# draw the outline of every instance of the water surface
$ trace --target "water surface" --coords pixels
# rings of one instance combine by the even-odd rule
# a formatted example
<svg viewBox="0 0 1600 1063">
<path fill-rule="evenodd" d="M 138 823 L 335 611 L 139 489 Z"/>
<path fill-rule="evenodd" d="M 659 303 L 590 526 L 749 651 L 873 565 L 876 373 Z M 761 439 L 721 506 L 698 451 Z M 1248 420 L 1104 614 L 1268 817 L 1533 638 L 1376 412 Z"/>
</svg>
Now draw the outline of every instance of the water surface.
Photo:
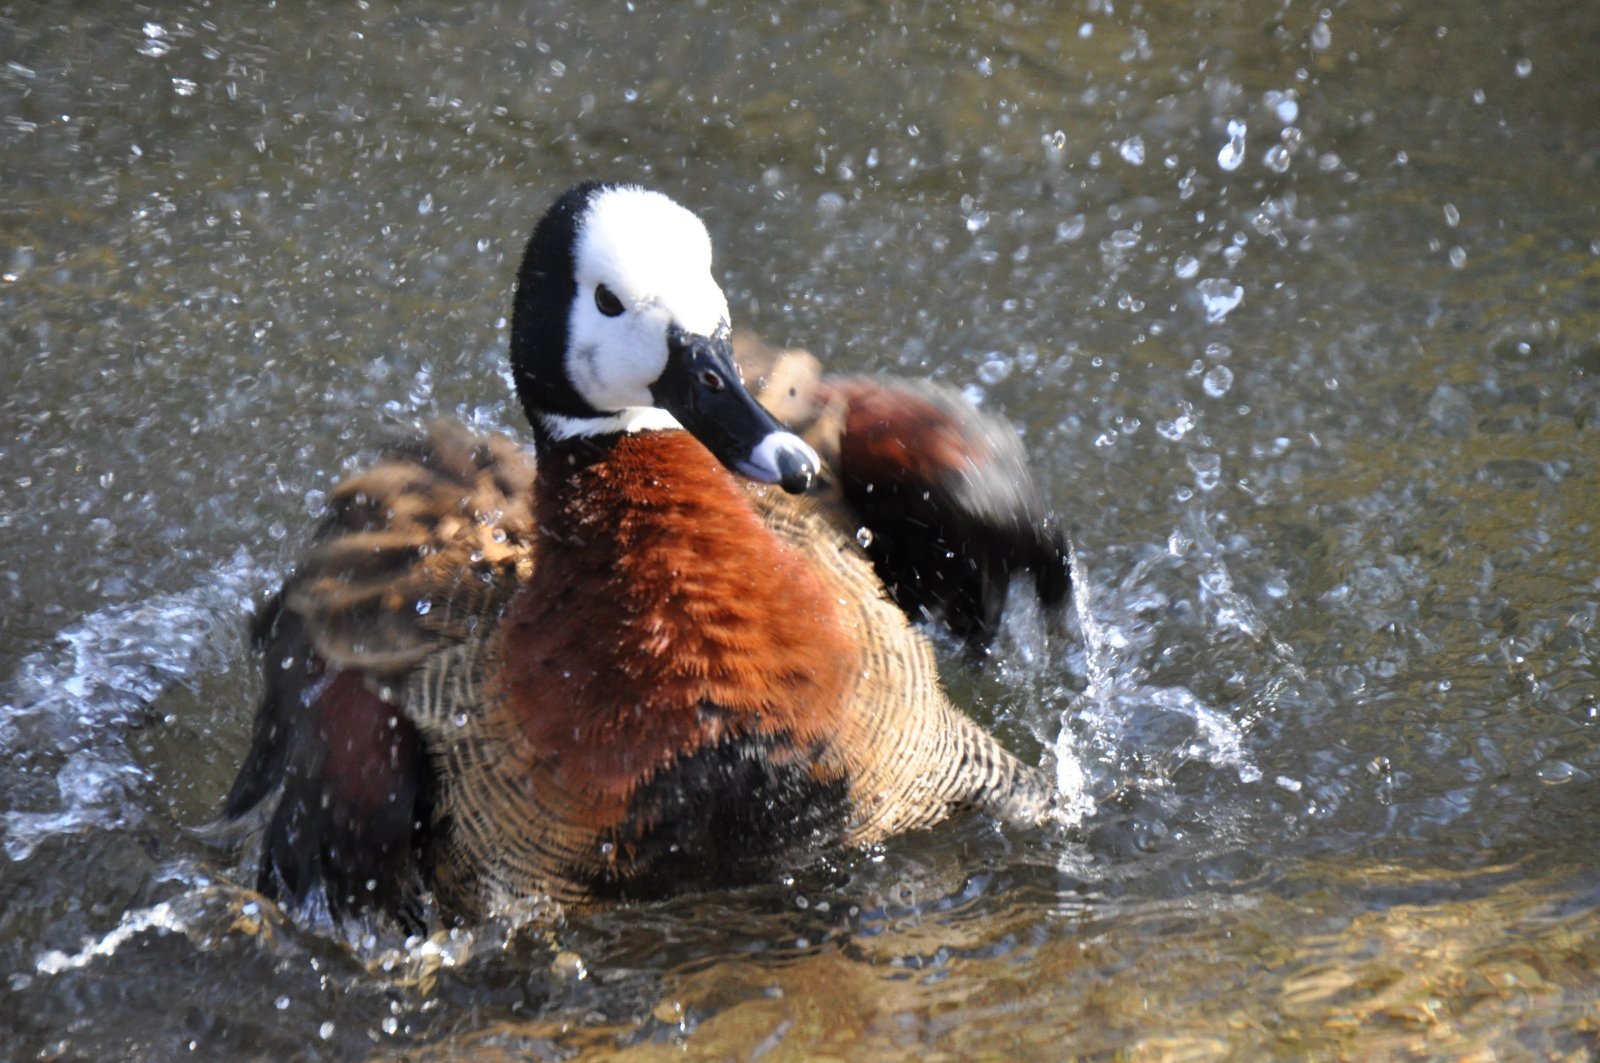
<svg viewBox="0 0 1600 1063">
<path fill-rule="evenodd" d="M 1600 758 L 1594 737 L 1600 706 L 1600 208 L 1600 7 L 1556 3 L 1114 4 L 466 5 L 36 5 L 0 18 L 0 893 L 1 1012 L 14 1058 L 565 1058 L 578 1052 L 780 1058 L 1572 1055 L 1594 1052 L 1600 1015 Z M 286 571 L 332 484 L 384 438 L 439 413 L 520 431 L 503 368 L 509 281 L 530 223 L 561 188 L 592 175 L 641 180 L 669 192 L 707 218 L 736 318 L 774 341 L 807 345 L 839 369 L 934 376 L 1015 420 L 1076 548 L 1083 579 L 1065 631 L 1022 608 L 981 675 L 947 661 L 952 694 L 1021 753 L 1058 771 L 1082 817 L 1073 829 L 1019 835 L 968 822 L 835 860 L 772 886 L 584 917 L 530 936 L 494 930 L 410 944 L 389 930 L 352 943 L 294 926 L 244 888 L 249 872 L 191 832 L 215 813 L 245 746 L 259 680 L 243 639 L 249 612 Z"/>
</svg>

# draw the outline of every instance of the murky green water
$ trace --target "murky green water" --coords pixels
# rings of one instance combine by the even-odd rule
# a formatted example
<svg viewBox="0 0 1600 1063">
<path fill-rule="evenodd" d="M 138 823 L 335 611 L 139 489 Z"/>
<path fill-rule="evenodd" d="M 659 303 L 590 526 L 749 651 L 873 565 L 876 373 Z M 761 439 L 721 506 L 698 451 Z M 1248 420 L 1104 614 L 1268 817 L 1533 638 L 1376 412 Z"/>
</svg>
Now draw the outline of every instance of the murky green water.
<svg viewBox="0 0 1600 1063">
<path fill-rule="evenodd" d="M 21 5 L 0 12 L 0 955 L 2 1051 L 12 1058 L 563 1058 L 577 1052 L 746 1058 L 1588 1057 L 1600 1030 L 1600 616 L 1600 6 L 1562 3 L 1160 3 L 1133 4 L 575 5 Z M 1017 748 L 1079 780 L 1086 814 L 1077 830 L 1026 837 L 962 823 L 763 888 L 593 916 L 508 942 L 493 929 L 423 946 L 383 934 L 352 946 L 292 927 L 242 889 L 241 867 L 188 832 L 214 814 L 244 746 L 257 683 L 242 617 L 290 562 L 323 493 L 364 446 L 436 412 L 516 427 L 502 367 L 508 283 L 527 227 L 556 191 L 588 175 L 643 179 L 707 217 L 736 317 L 775 341 L 809 345 L 838 367 L 936 375 L 1018 421 L 1055 505 L 1074 527 L 1085 585 L 1067 636 L 1020 614 L 981 677 L 949 664 L 954 693 Z"/>
</svg>

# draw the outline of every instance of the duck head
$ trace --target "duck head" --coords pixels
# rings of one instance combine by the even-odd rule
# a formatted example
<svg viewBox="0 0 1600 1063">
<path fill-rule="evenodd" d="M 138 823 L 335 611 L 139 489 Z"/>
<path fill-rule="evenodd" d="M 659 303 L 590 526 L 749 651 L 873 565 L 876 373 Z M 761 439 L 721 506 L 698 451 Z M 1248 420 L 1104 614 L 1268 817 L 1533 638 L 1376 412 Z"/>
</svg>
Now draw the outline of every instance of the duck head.
<svg viewBox="0 0 1600 1063">
<path fill-rule="evenodd" d="M 779 484 L 792 494 L 806 490 L 821 464 L 817 454 L 758 405 L 745 387 L 732 357 L 727 300 L 711 273 L 712 246 L 706 228 L 695 215 L 660 193 L 629 185 L 586 183 L 564 192 L 537 224 L 520 267 L 512 323 L 511 360 L 518 396 L 539 439 L 560 440 L 681 427 L 697 437 L 727 468 L 758 482 Z"/>
</svg>

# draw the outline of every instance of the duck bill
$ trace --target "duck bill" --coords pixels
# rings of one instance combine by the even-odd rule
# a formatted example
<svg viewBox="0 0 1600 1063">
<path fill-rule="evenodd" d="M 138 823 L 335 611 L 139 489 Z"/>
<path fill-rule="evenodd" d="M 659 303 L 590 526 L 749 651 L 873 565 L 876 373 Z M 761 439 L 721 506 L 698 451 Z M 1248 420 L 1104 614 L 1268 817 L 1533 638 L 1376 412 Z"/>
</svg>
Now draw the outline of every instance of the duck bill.
<svg viewBox="0 0 1600 1063">
<path fill-rule="evenodd" d="M 650 390 L 656 403 L 668 412 L 730 470 L 757 482 L 777 484 L 789 493 L 798 494 L 808 489 L 821 466 L 815 450 L 788 430 L 754 400 L 742 382 L 725 332 L 711 338 L 674 328 L 669 332 L 667 368 Z"/>
</svg>

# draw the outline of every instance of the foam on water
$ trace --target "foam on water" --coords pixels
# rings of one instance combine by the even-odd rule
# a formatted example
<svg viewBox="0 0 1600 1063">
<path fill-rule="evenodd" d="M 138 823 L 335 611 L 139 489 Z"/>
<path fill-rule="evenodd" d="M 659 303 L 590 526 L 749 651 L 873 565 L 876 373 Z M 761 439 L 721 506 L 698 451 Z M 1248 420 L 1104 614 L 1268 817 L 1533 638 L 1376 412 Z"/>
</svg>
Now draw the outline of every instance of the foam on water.
<svg viewBox="0 0 1600 1063">
<path fill-rule="evenodd" d="M 0 759 L 7 777 L 0 789 L 19 805 L 0 814 L 4 853 L 12 860 L 25 860 L 42 841 L 54 835 L 136 824 L 144 813 L 139 791 L 150 782 L 147 773 L 133 760 L 124 743 L 124 729 L 140 721 L 163 690 L 221 666 L 239 637 L 239 617 L 251 607 L 253 593 L 268 575 L 241 550 L 203 581 L 190 589 L 93 612 L 59 632 L 53 645 L 24 658 L 0 700 Z M 29 765 L 56 764 L 53 789 L 25 776 Z"/>
</svg>

